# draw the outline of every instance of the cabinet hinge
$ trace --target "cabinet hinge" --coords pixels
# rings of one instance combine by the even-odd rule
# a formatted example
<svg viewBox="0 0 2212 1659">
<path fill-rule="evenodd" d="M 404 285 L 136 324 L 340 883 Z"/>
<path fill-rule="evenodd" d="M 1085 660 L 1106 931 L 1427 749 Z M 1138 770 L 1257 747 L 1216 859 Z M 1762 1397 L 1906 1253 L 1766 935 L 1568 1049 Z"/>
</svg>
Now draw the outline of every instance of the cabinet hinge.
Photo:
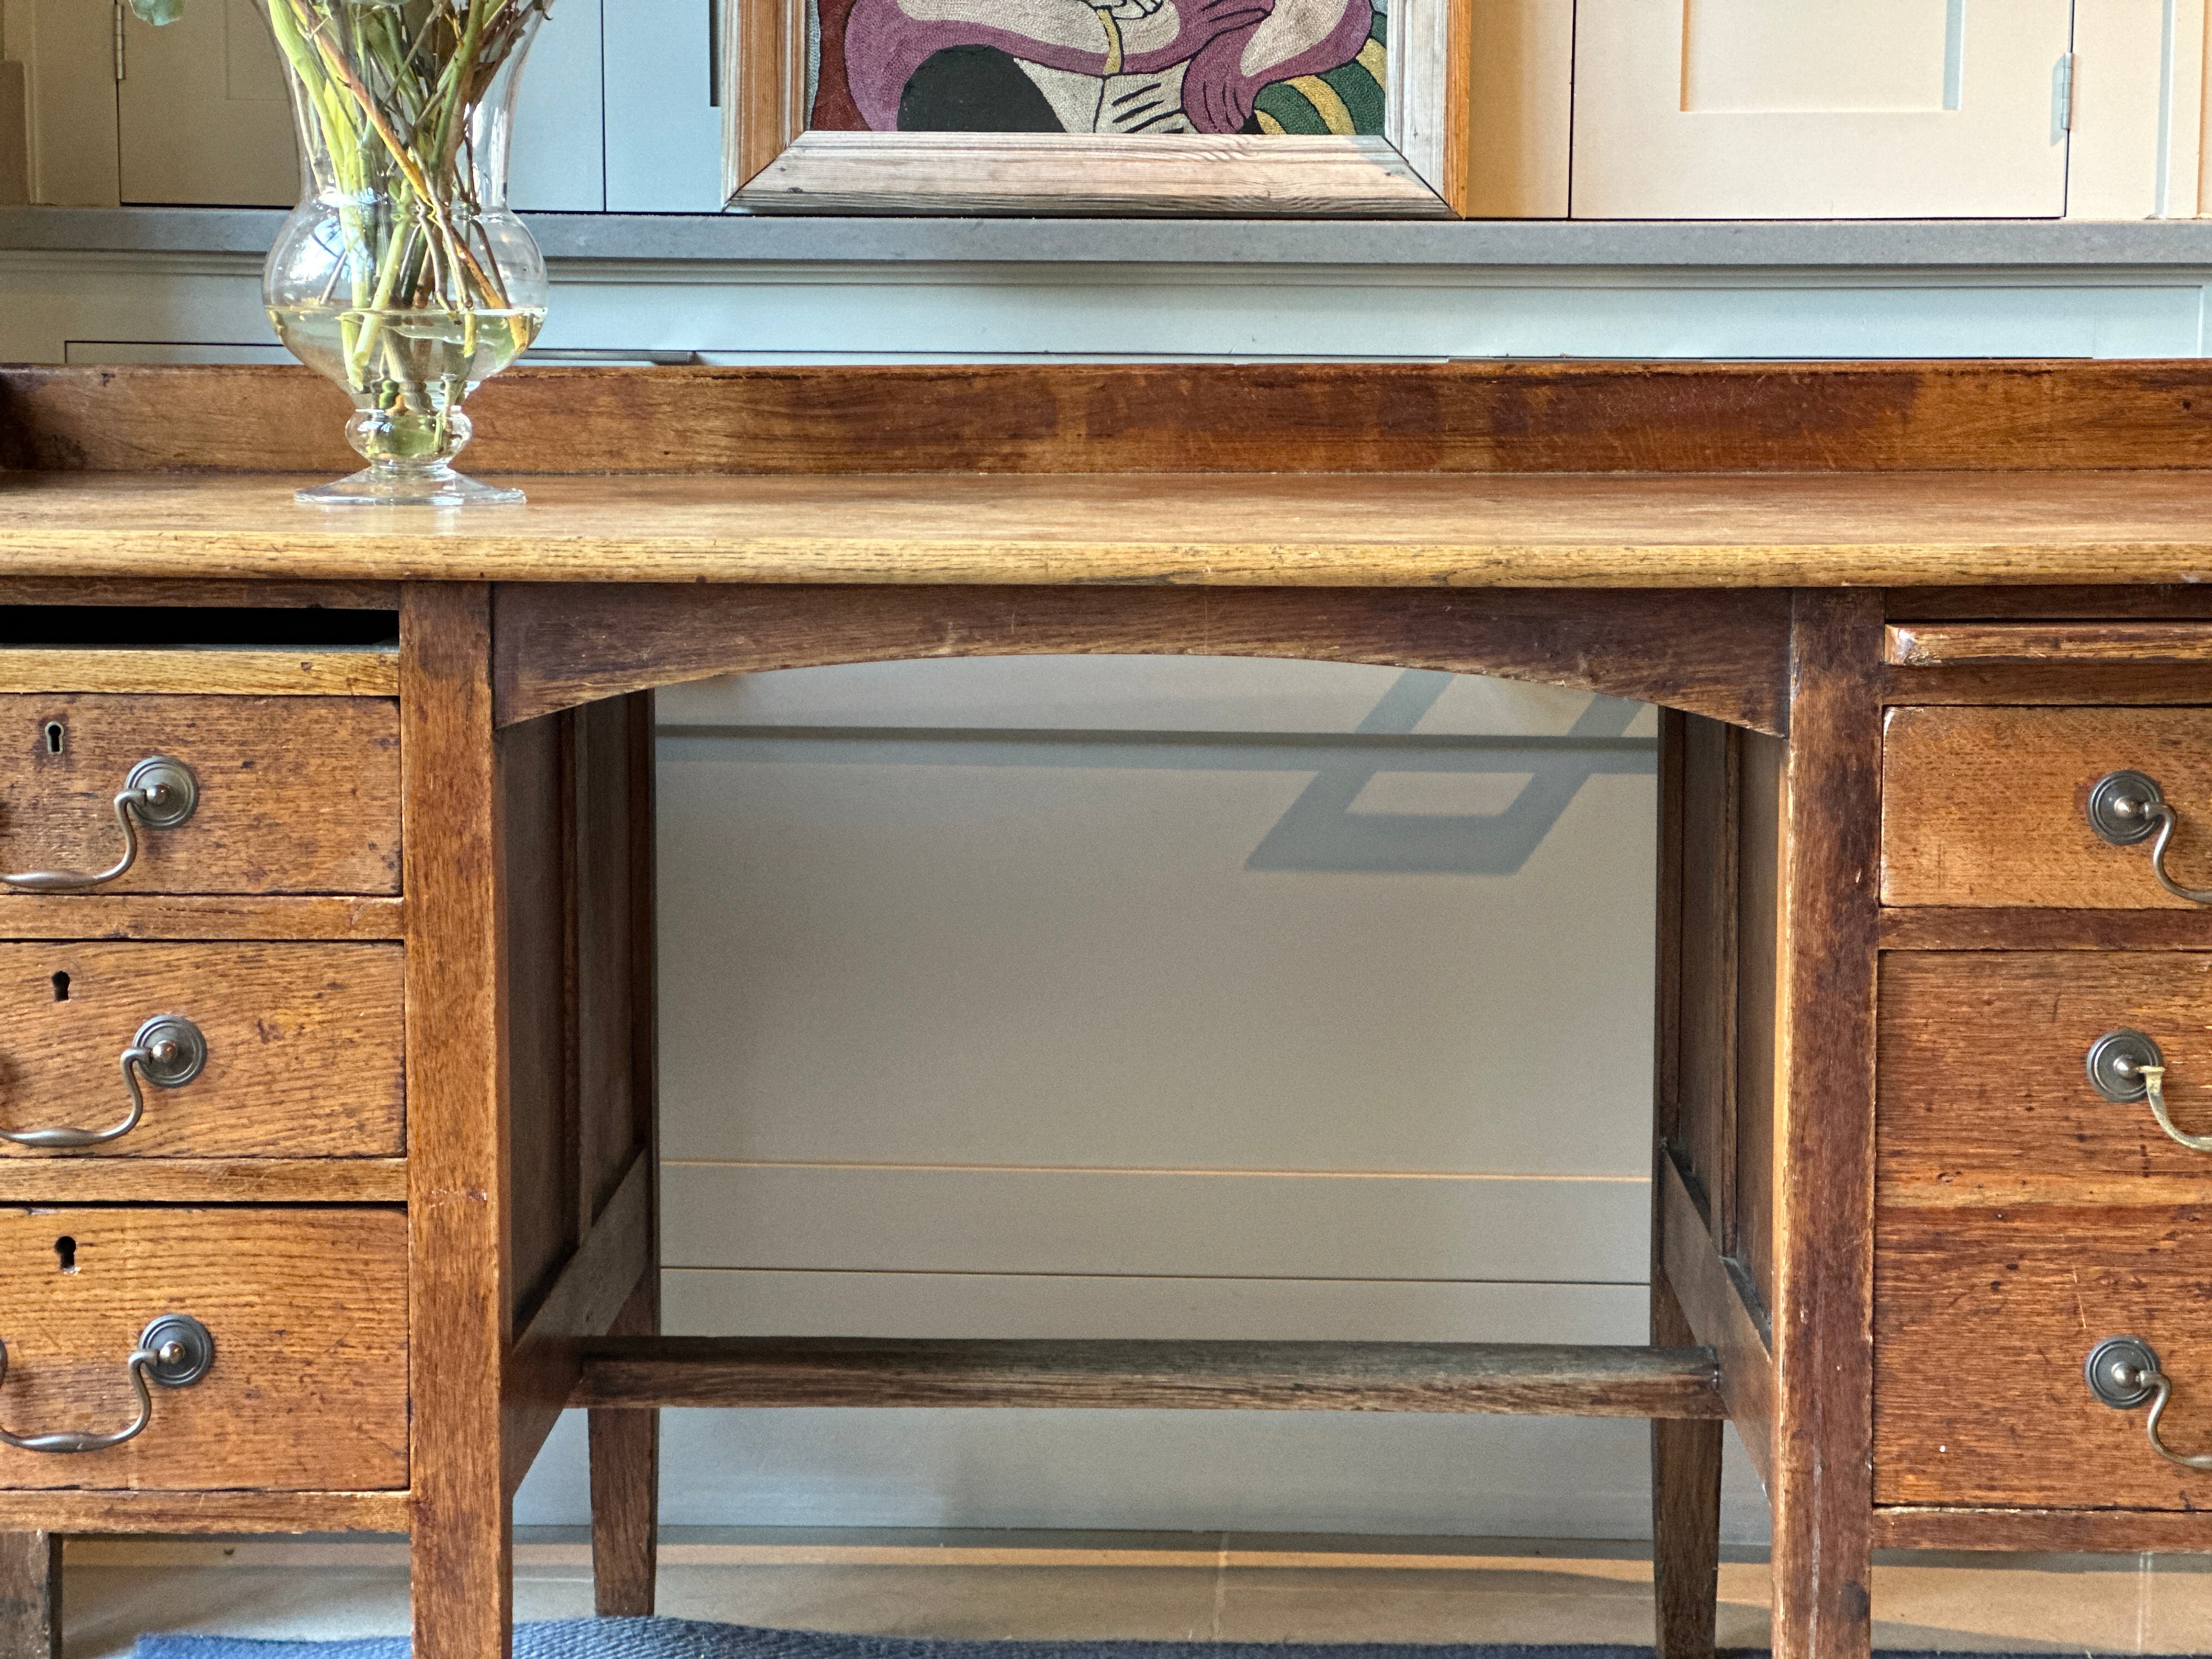
<svg viewBox="0 0 2212 1659">
<path fill-rule="evenodd" d="M 2070 50 L 2057 59 L 2053 70 L 2053 124 L 2056 131 L 2062 133 L 2070 132 L 2073 124 L 2075 56 Z"/>
<path fill-rule="evenodd" d="M 125 0 L 115 0 L 112 15 L 112 66 L 114 80 L 119 83 L 125 79 Z"/>
</svg>

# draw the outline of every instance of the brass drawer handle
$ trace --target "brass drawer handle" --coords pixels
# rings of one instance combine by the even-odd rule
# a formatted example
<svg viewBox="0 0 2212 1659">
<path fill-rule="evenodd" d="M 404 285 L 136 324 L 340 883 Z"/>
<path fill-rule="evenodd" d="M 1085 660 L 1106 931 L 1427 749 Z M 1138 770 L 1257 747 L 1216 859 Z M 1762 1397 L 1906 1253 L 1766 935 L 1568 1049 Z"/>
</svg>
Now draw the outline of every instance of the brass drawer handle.
<svg viewBox="0 0 2212 1659">
<path fill-rule="evenodd" d="M 2174 881 L 2165 862 L 2170 844 L 2179 825 L 2178 814 L 2165 799 L 2158 782 L 2140 771 L 2121 770 L 2105 775 L 2093 787 L 2084 811 L 2092 828 L 2105 842 L 2116 846 L 2130 846 L 2155 834 L 2151 850 L 2151 871 L 2166 892 L 2192 903 L 2212 906 L 2212 889 L 2191 889 Z"/>
<path fill-rule="evenodd" d="M 151 1421 L 152 1404 L 148 1379 L 171 1389 L 191 1386 L 206 1375 L 215 1358 L 214 1338 L 204 1324 L 187 1315 L 167 1314 L 147 1325 L 126 1364 L 139 1407 L 135 1420 L 121 1430 L 106 1433 L 68 1431 L 20 1436 L 0 1427 L 0 1444 L 34 1453 L 65 1454 L 98 1451 L 122 1444 L 140 1434 Z M 8 1359 L 4 1343 L 0 1343 L 0 1384 L 4 1382 Z"/>
<path fill-rule="evenodd" d="M 2122 1103 L 2147 1100 L 2160 1127 L 2175 1142 L 2192 1151 L 2212 1153 L 2212 1135 L 2194 1135 L 2179 1129 L 2168 1114 L 2162 1082 L 2166 1070 L 2156 1041 L 2141 1031 L 2122 1029 L 2105 1033 L 2092 1044 L 2086 1056 L 2086 1067 L 2091 1083 L 2106 1099 Z"/>
<path fill-rule="evenodd" d="M 2145 1429 L 2151 1448 L 2169 1462 L 2194 1470 L 2212 1470 L 2212 1452 L 2192 1455 L 2179 1453 L 2167 1447 L 2160 1433 L 2161 1419 L 2171 1400 L 2172 1386 L 2154 1349 L 2142 1339 L 2130 1335 L 2108 1338 L 2096 1346 L 2085 1359 L 2085 1381 L 2096 1399 L 2115 1409 L 2130 1410 L 2148 1400 L 2153 1402 Z"/>
<path fill-rule="evenodd" d="M 176 1089 L 198 1076 L 208 1057 L 204 1036 L 192 1022 L 180 1016 L 163 1015 L 145 1021 L 120 1057 L 121 1073 L 131 1102 L 129 1112 L 119 1123 L 102 1131 L 66 1127 L 18 1131 L 0 1129 L 0 1140 L 33 1148 L 83 1148 L 112 1141 L 134 1130 L 143 1117 L 146 1103 L 139 1082 L 141 1073 L 158 1087 Z"/>
<path fill-rule="evenodd" d="M 33 872 L 0 876 L 0 885 L 31 891 L 64 892 L 88 890 L 118 878 L 132 868 L 140 850 L 136 825 L 140 823 L 150 829 L 170 829 L 184 823 L 197 806 L 197 779 L 184 762 L 158 756 L 139 762 L 127 775 L 124 789 L 114 797 L 113 810 L 125 844 L 120 860 L 109 868 L 97 873 L 58 871 Z"/>
</svg>

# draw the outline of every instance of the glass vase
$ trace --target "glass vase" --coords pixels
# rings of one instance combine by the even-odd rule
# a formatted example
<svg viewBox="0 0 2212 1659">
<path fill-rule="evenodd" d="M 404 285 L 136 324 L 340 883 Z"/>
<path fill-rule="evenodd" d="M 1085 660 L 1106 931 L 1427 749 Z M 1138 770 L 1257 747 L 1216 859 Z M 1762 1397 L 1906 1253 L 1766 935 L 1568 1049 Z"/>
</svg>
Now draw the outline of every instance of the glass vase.
<svg viewBox="0 0 2212 1659">
<path fill-rule="evenodd" d="M 346 435 L 368 465 L 346 478 L 298 492 L 307 503 L 453 506 L 522 501 L 522 493 L 466 478 L 451 465 L 472 430 L 462 404 L 480 382 L 510 364 L 534 339 L 544 316 L 548 285 L 541 252 L 505 201 L 514 99 L 523 63 L 548 0 L 260 0 L 286 71 L 300 139 L 304 198 L 287 219 L 264 265 L 264 300 L 276 332 L 293 354 L 343 387 L 356 406 Z"/>
</svg>

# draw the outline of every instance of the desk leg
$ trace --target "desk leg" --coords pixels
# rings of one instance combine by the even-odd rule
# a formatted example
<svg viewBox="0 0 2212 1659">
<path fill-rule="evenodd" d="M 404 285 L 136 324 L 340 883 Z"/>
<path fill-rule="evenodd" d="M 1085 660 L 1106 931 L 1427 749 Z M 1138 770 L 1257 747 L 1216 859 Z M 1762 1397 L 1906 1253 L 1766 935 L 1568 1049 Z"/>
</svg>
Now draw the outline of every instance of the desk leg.
<svg viewBox="0 0 2212 1659">
<path fill-rule="evenodd" d="M 15 1659 L 61 1659 L 61 1536 L 46 1532 L 0 1532 L 0 1652 Z"/>
<path fill-rule="evenodd" d="M 592 1549 L 596 1611 L 601 1617 L 647 1617 L 654 1612 L 657 1565 L 657 1511 L 659 1413 L 657 1409 L 596 1409 L 588 1413 Z M 656 1334 L 659 1328 L 656 1285 L 642 1285 L 610 1334 L 617 1335 Z"/>
<path fill-rule="evenodd" d="M 1783 874 L 1778 1122 L 1777 1285 L 1771 1328 L 1778 1394 L 1771 1448 L 1773 1650 L 1775 1659 L 1864 1659 L 1869 1651 L 1872 1501 L 1872 1214 L 1881 717 L 1876 682 L 1881 649 L 1881 595 L 1873 592 L 1799 591 L 1792 609 L 1792 698 L 1786 794 L 1788 854 Z"/>
<path fill-rule="evenodd" d="M 1717 1544 L 1723 1452 L 1723 1424 L 1717 1420 L 1678 1419 L 1651 1422 L 1652 1486 L 1656 1659 L 1712 1659 L 1715 1650 L 1717 1585 Z M 1657 1261 L 1652 1267 L 1651 1327 L 1654 1346 L 1692 1346 L 1696 1340 Z"/>
<path fill-rule="evenodd" d="M 1718 1511 L 1723 1426 L 1717 1421 L 1655 1419 L 1650 1425 L 1656 1659 L 1713 1659 L 1716 1626 Z M 1662 710 L 1659 753 L 1656 919 L 1654 1101 L 1655 1171 L 1664 1172 L 1672 1156 L 1668 1143 L 1684 1133 L 1682 1028 L 1685 997 L 1710 997 L 1713 988 L 1701 977 L 1685 993 L 1683 953 L 1686 930 L 1685 842 L 1691 834 L 1687 819 L 1688 765 L 1686 716 Z M 1650 1340 L 1655 1347 L 1691 1346 L 1699 1341 L 1667 1274 L 1661 1187 L 1655 1181 L 1650 1267 Z M 1707 1115 L 1723 1104 L 1699 1097 L 1694 1103 Z M 1696 834 L 1710 840 L 1713 826 L 1701 815 Z M 1699 890 L 1700 917 L 1709 896 Z"/>
<path fill-rule="evenodd" d="M 409 1161 L 411 1584 L 414 1659 L 508 1659 L 512 1621 L 512 1533 L 504 1406 L 511 1305 L 508 1070 L 503 1048 L 507 992 L 496 762 L 492 720 L 489 591 L 484 585 L 408 584 L 402 598 L 401 726 L 403 883 L 407 902 L 405 984 Z"/>
</svg>

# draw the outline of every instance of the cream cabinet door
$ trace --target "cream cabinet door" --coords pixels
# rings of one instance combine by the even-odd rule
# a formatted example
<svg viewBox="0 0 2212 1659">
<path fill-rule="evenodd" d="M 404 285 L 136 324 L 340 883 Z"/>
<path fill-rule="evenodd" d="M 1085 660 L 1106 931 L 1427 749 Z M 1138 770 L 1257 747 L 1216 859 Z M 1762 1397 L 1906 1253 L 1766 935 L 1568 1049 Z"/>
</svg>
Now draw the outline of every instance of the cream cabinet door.
<svg viewBox="0 0 2212 1659">
<path fill-rule="evenodd" d="M 276 52 L 254 0 L 187 0 L 179 21 L 154 28 L 125 14 L 123 81 L 116 88 L 121 203 L 146 205 L 290 205 L 300 194 L 291 116 Z M 605 206 L 601 58 L 602 0 L 555 0 L 532 47 L 517 101 L 510 189 L 512 205 L 526 211 L 596 211 Z"/>
<path fill-rule="evenodd" d="M 116 89 L 122 204 L 288 204 L 299 198 L 299 180 L 289 100 L 269 32 L 252 0 L 189 0 L 179 21 L 155 28 L 125 13 L 121 81 Z"/>
<path fill-rule="evenodd" d="M 2068 146 L 2058 88 L 2069 68 L 2072 0 L 1578 0 L 1576 41 L 1571 210 L 1577 218 L 2056 217 L 2065 212 Z"/>
</svg>

